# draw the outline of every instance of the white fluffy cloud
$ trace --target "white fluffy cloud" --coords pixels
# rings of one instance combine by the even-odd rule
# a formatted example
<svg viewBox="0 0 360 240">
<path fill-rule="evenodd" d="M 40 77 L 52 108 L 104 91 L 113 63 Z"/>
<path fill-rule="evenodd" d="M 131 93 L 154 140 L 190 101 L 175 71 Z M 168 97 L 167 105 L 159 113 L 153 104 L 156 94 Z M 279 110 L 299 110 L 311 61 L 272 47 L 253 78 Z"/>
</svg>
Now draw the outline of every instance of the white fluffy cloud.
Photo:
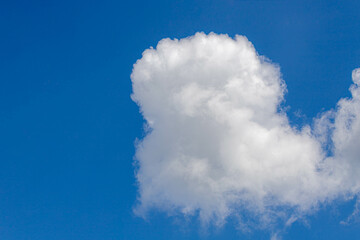
<svg viewBox="0 0 360 240">
<path fill-rule="evenodd" d="M 350 86 L 350 90 L 352 97 L 348 99 L 342 99 L 339 101 L 336 109 L 325 113 L 319 122 L 325 122 L 318 128 L 323 129 L 328 129 L 327 133 L 330 135 L 330 145 L 332 149 L 333 157 L 328 159 L 329 164 L 327 165 L 332 166 L 334 174 L 342 175 L 337 177 L 342 180 L 342 189 L 347 191 L 350 195 L 360 193 L 360 121 L 360 90 L 359 86 L 360 82 L 360 68 L 353 70 L 352 77 L 354 84 Z"/>
<path fill-rule="evenodd" d="M 229 215 L 243 215 L 252 216 L 261 222 L 271 221 L 274 216 L 290 216 L 288 221 L 295 221 L 296 217 L 307 213 L 320 204 L 339 197 L 357 194 L 360 187 L 359 162 L 360 120 L 360 71 L 354 70 L 353 75 L 354 84 L 351 88 L 353 98 L 339 100 L 338 110 L 326 112 L 321 119 L 317 119 L 316 130 L 306 126 L 298 131 L 289 124 L 286 114 L 279 109 L 286 87 L 277 66 L 258 54 L 251 43 L 244 36 L 236 36 L 234 40 L 226 35 L 198 33 L 194 36 L 179 40 L 162 39 L 155 49 L 151 48 L 146 50 L 134 66 L 131 76 L 133 87 L 132 99 L 138 104 L 147 124 L 147 134 L 137 146 L 136 159 L 138 165 L 137 178 L 139 189 L 139 204 L 136 209 L 138 214 L 145 214 L 151 207 L 174 213 L 189 215 L 198 213 L 202 221 L 222 224 Z M 331 138 L 326 144 L 332 144 L 333 156 L 327 157 L 322 145 L 325 138 Z"/>
</svg>

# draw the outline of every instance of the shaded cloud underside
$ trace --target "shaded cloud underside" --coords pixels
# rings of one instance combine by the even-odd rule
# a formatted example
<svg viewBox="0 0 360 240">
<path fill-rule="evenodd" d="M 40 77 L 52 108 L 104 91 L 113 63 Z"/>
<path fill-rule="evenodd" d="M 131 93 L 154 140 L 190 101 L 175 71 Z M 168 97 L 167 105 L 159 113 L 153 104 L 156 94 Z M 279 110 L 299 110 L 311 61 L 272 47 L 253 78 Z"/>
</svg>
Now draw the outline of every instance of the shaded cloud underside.
<svg viewBox="0 0 360 240">
<path fill-rule="evenodd" d="M 319 204 L 357 195 L 360 187 L 360 150 L 359 146 L 360 138 L 360 70 L 353 70 L 353 84 L 350 88 L 352 98 L 340 100 L 336 109 L 324 113 L 316 120 L 313 128 L 304 125 L 301 131 L 290 126 L 286 113 L 279 110 L 286 88 L 278 67 L 263 57 L 258 55 L 252 44 L 244 36 L 237 36 L 233 39 L 225 35 L 197 33 L 193 36 L 179 40 L 162 39 L 155 49 L 151 48 L 144 51 L 142 58 L 135 63 L 131 77 L 133 85 L 132 99 L 138 104 L 149 130 L 137 147 L 136 160 L 138 165 L 137 178 L 139 189 L 139 204 L 136 209 L 137 214 L 143 215 L 151 208 L 188 215 L 199 213 L 201 221 L 221 224 L 229 215 L 248 216 L 265 226 L 276 219 L 293 222 L 298 217 L 311 213 Z M 331 149 L 331 156 L 323 149 Z"/>
</svg>

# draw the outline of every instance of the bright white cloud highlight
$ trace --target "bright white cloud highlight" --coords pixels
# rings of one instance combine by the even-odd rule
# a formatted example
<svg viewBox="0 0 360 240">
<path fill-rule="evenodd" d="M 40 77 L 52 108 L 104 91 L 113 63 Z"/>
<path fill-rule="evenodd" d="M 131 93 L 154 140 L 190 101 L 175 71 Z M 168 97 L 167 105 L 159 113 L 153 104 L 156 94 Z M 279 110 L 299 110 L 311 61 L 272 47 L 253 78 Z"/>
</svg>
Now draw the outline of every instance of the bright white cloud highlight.
<svg viewBox="0 0 360 240">
<path fill-rule="evenodd" d="M 317 119 L 316 130 L 304 125 L 301 131 L 291 127 L 285 114 L 279 108 L 286 90 L 278 67 L 263 57 L 258 55 L 252 44 L 244 36 L 236 36 L 234 40 L 226 35 L 198 33 L 194 36 L 179 40 L 162 39 L 155 49 L 151 48 L 145 51 L 141 59 L 135 63 L 131 77 L 133 85 L 132 99 L 138 104 L 147 124 L 147 134 L 137 146 L 136 159 L 139 168 L 136 175 L 139 188 L 139 204 L 136 210 L 138 214 L 145 214 L 148 209 L 155 208 L 174 213 L 180 212 L 186 215 L 198 213 L 202 221 L 222 224 L 229 215 L 251 215 L 263 224 L 275 217 L 284 218 L 285 222 L 294 222 L 297 217 L 307 213 L 322 203 L 341 196 L 353 195 L 359 192 L 360 177 L 357 173 L 360 168 L 359 156 L 360 126 L 360 70 L 353 71 L 354 84 L 351 88 L 353 98 L 339 100 L 338 110 L 326 112 L 321 119 Z M 328 144 L 333 143 L 333 157 L 326 157 L 322 145 L 328 137 L 332 140 Z"/>
</svg>

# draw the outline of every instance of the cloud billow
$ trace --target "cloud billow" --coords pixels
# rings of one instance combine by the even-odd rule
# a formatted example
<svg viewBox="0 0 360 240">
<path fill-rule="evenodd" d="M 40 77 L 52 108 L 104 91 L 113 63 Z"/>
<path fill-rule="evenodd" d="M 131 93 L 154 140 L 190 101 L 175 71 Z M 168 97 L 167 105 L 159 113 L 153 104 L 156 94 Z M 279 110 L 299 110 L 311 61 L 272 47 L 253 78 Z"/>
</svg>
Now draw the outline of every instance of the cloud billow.
<svg viewBox="0 0 360 240">
<path fill-rule="evenodd" d="M 285 113 L 279 107 L 283 100 L 286 87 L 278 66 L 258 54 L 252 44 L 243 36 L 237 36 L 233 39 L 226 35 L 197 33 L 193 36 L 179 40 L 164 39 L 160 41 L 155 49 L 151 48 L 144 51 L 142 58 L 135 63 L 131 77 L 133 88 L 132 99 L 137 103 L 146 122 L 147 134 L 137 145 L 136 160 L 138 167 L 136 175 L 139 188 L 139 202 L 135 212 L 143 216 L 151 207 L 169 212 L 190 215 L 198 214 L 202 222 L 210 222 L 221 225 L 229 215 L 245 215 L 254 217 L 258 223 L 266 224 L 274 219 L 281 218 L 288 223 L 299 217 L 310 213 L 321 204 L 339 198 L 353 196 L 359 192 L 360 178 L 357 174 L 360 168 L 359 150 L 360 132 L 360 71 L 354 70 L 353 75 L 354 85 L 350 88 L 353 98 L 340 100 L 336 109 L 322 114 L 312 129 L 306 125 L 300 130 L 291 126 Z M 324 144 L 332 150 L 330 157 L 324 149 Z"/>
</svg>

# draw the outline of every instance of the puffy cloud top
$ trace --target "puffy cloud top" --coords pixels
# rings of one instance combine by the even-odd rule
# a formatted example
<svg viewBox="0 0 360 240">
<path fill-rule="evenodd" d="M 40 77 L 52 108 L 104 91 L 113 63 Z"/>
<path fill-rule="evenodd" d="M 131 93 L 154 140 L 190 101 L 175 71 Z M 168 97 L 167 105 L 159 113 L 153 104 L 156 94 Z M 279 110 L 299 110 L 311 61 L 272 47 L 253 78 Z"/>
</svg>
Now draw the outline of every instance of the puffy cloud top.
<svg viewBox="0 0 360 240">
<path fill-rule="evenodd" d="M 137 146 L 136 159 L 138 165 L 137 178 L 139 186 L 139 204 L 136 209 L 137 214 L 145 214 L 149 208 L 156 208 L 174 213 L 179 212 L 186 215 L 198 213 L 202 221 L 207 222 L 211 221 L 221 224 L 230 214 L 253 216 L 263 223 L 276 216 L 291 216 L 290 220 L 307 213 L 322 203 L 341 196 L 358 194 L 360 179 L 356 174 L 360 167 L 358 144 L 360 139 L 360 91 L 357 85 L 360 81 L 360 70 L 354 70 L 353 75 L 354 84 L 351 88 L 353 98 L 340 100 L 336 111 L 326 112 L 317 122 L 315 130 L 306 125 L 300 130 L 291 127 L 285 114 L 279 108 L 286 90 L 278 66 L 258 54 L 251 43 L 244 36 L 237 36 L 233 39 L 225 35 L 198 33 L 194 36 L 178 40 L 162 39 L 155 49 L 151 48 L 146 50 L 134 66 L 131 76 L 133 87 L 132 99 L 138 104 L 147 124 L 147 134 Z M 327 157 L 322 147 L 325 129 L 329 129 L 333 153 L 332 157 Z"/>
</svg>

